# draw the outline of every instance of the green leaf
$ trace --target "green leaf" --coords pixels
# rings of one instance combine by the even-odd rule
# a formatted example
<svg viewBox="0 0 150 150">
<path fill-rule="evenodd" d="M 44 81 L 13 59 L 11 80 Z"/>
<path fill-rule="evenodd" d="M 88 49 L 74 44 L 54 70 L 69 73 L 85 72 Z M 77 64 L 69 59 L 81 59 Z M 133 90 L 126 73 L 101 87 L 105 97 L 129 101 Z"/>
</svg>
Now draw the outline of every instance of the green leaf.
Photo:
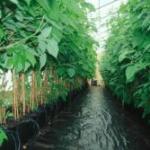
<svg viewBox="0 0 150 150">
<path fill-rule="evenodd" d="M 56 58 L 57 58 L 59 50 L 58 43 L 55 41 L 57 40 L 51 39 L 49 41 L 48 39 L 47 49 L 48 53 L 52 56 Z"/>
<path fill-rule="evenodd" d="M 48 38 L 49 37 L 52 30 L 52 27 L 46 27 L 46 28 L 42 30 L 41 34 L 41 38 Z"/>
<path fill-rule="evenodd" d="M 0 147 L 6 139 L 7 142 L 8 138 L 5 132 L 1 129 L 0 130 Z"/>
<path fill-rule="evenodd" d="M 44 0 L 40 1 L 42 0 L 37 0 L 37 1 L 46 12 L 48 12 L 50 9 L 49 5 L 50 7 L 49 2 L 48 0 Z"/>
<path fill-rule="evenodd" d="M 47 43 L 45 41 L 41 40 L 40 42 L 39 40 L 38 50 L 39 54 L 41 54 L 45 53 L 47 47 Z"/>
<path fill-rule="evenodd" d="M 29 62 L 25 62 L 24 72 L 26 72 L 30 67 L 31 66 Z"/>
<path fill-rule="evenodd" d="M 4 68 L 11 69 L 13 68 L 13 58 L 11 57 L 7 57 L 4 65 L 3 66 Z"/>
<path fill-rule="evenodd" d="M 127 66 L 126 73 L 126 79 L 127 83 L 130 82 L 132 82 L 133 81 L 136 74 L 140 71 L 144 69 L 148 66 L 150 65 L 150 63 L 142 62 L 138 62 L 138 63 L 131 65 L 128 67 Z"/>
<path fill-rule="evenodd" d="M 4 36 L 5 34 L 2 28 L 0 26 L 0 41 Z"/>
<path fill-rule="evenodd" d="M 25 59 L 23 58 L 22 57 L 20 54 L 16 55 L 18 54 L 14 54 L 13 61 L 13 66 L 17 72 L 20 72 L 25 69 L 24 68 Z"/>
<path fill-rule="evenodd" d="M 40 56 L 40 69 L 41 69 L 45 66 L 47 58 L 47 56 L 44 52 L 44 54 Z"/>
<path fill-rule="evenodd" d="M 54 21 L 51 19 L 47 17 L 45 17 L 46 19 L 50 24 L 61 32 L 63 32 L 64 26 L 63 25 L 59 23 L 59 24 L 55 21 Z"/>
<path fill-rule="evenodd" d="M 31 0 L 25 0 L 25 1 L 27 4 L 29 6 L 31 2 Z"/>
<path fill-rule="evenodd" d="M 120 52 L 122 53 L 119 55 L 119 62 L 122 62 L 124 59 L 129 58 L 128 55 L 133 53 L 134 51 L 129 50 L 125 50 Z"/>
<path fill-rule="evenodd" d="M 84 2 L 83 1 L 82 6 L 90 10 L 91 11 L 95 11 L 96 10 L 94 6 L 90 3 L 86 2 Z"/>
<path fill-rule="evenodd" d="M 75 73 L 75 69 L 73 68 L 69 68 L 67 71 L 68 74 L 70 78 L 74 77 L 76 72 Z"/>
<path fill-rule="evenodd" d="M 19 4 L 18 0 L 10 0 L 11 2 L 17 5 L 19 5 Z"/>
<path fill-rule="evenodd" d="M 60 42 L 63 36 L 61 31 L 54 27 L 52 30 L 52 37 L 58 42 Z"/>
<path fill-rule="evenodd" d="M 2 11 L 0 9 L 0 20 L 2 17 Z"/>
<path fill-rule="evenodd" d="M 32 64 L 33 68 L 34 67 L 36 63 L 36 60 L 34 56 L 31 51 L 27 50 L 25 52 L 26 59 Z"/>
</svg>

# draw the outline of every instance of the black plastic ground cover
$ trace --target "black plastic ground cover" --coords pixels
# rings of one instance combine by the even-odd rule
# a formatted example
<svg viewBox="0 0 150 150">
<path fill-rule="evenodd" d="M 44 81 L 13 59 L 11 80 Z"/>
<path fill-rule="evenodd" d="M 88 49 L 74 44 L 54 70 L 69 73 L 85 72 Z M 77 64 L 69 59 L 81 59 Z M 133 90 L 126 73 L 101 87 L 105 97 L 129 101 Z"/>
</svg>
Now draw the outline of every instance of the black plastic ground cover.
<svg viewBox="0 0 150 150">
<path fill-rule="evenodd" d="M 52 122 L 55 115 L 57 115 L 61 110 L 65 109 L 65 108 L 70 101 L 74 100 L 77 95 L 81 93 L 80 92 L 82 93 L 82 89 L 77 89 L 79 90 L 74 90 L 68 94 L 67 100 L 66 101 L 62 101 L 61 98 L 57 102 L 56 104 L 47 104 L 44 106 L 39 106 L 39 107 L 36 112 L 33 112 L 24 117 L 21 121 L 12 127 L 7 127 L 7 129 L 4 128 L 4 130 L 8 138 L 7 142 L 6 139 L 1 146 L 0 149 L 1 150 L 22 150 L 24 145 L 34 139 L 38 134 L 41 128 L 43 128 L 48 122 Z"/>
</svg>

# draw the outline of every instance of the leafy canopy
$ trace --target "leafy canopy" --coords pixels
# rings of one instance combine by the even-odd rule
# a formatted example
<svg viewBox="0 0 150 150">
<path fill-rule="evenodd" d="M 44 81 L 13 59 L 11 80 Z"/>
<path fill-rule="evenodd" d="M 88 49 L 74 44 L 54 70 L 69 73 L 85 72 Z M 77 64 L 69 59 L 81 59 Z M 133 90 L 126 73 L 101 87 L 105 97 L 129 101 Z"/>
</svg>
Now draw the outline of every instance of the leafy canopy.
<svg viewBox="0 0 150 150">
<path fill-rule="evenodd" d="M 144 112 L 142 116 L 149 116 L 150 114 L 150 55 L 150 12 L 150 4 L 148 0 L 140 1 L 142 0 L 129 0 L 127 4 L 121 6 L 117 17 L 113 18 L 110 22 L 111 34 L 107 41 L 106 46 L 106 51 L 100 63 L 100 69 L 104 79 L 107 85 L 111 88 L 114 93 L 122 99 L 123 103 L 131 104 L 138 108 L 142 108 Z"/>
</svg>

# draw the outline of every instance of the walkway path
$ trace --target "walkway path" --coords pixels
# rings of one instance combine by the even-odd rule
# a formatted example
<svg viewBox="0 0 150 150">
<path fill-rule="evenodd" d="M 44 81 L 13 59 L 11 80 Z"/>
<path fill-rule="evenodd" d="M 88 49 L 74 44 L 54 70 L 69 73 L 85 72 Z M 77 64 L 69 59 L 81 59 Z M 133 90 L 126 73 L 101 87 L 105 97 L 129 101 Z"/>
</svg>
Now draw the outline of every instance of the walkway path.
<svg viewBox="0 0 150 150">
<path fill-rule="evenodd" d="M 48 127 L 44 130 L 46 131 L 43 135 L 38 137 L 31 145 L 30 149 L 35 150 L 150 150 L 150 132 L 147 127 L 143 124 L 136 114 L 134 114 L 123 109 L 120 103 L 113 98 L 108 92 L 104 90 L 100 87 L 91 87 L 88 92 L 84 93 L 81 97 L 76 99 L 70 107 L 60 114 L 54 122 L 52 127 Z"/>
</svg>

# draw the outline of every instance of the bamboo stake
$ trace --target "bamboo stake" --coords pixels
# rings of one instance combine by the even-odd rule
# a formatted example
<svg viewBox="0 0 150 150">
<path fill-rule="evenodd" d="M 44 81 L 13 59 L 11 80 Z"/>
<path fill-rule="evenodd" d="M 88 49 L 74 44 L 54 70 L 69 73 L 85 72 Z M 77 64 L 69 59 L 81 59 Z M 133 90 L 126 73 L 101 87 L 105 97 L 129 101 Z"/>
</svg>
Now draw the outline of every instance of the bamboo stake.
<svg viewBox="0 0 150 150">
<path fill-rule="evenodd" d="M 44 84 L 43 86 L 44 74 L 43 77 L 40 79 L 42 80 L 41 85 L 40 93 L 41 97 L 40 102 L 41 105 L 45 102 L 43 101 L 44 97 Z"/>
<path fill-rule="evenodd" d="M 19 118 L 19 114 L 20 116 L 19 111 L 19 83 L 17 77 L 16 78 L 16 114 L 18 120 Z"/>
<path fill-rule="evenodd" d="M 20 91 L 21 95 L 20 98 L 22 105 L 22 114 L 25 115 L 26 111 L 26 104 L 25 100 L 26 102 L 25 88 L 25 74 L 23 73 L 20 74 L 20 78 L 21 82 L 20 80 L 21 86 L 21 93 Z"/>
<path fill-rule="evenodd" d="M 2 124 L 2 108 L 0 108 L 0 124 Z"/>
<path fill-rule="evenodd" d="M 2 108 L 2 123 L 4 123 L 5 125 L 6 121 L 6 109 L 4 108 Z"/>
<path fill-rule="evenodd" d="M 17 94 L 16 96 L 17 91 L 16 78 L 16 74 L 14 69 L 13 71 L 13 112 L 15 120 L 17 119 Z"/>
<path fill-rule="evenodd" d="M 31 108 L 32 110 L 34 106 L 36 101 L 35 90 L 36 90 L 35 87 L 35 71 L 33 69 L 32 73 L 32 77 L 31 86 Z"/>
<path fill-rule="evenodd" d="M 38 102 L 38 93 L 37 88 L 38 90 L 37 85 L 37 72 L 35 72 L 34 77 L 34 88 L 35 100 L 35 104 L 37 107 L 39 103 Z"/>
<path fill-rule="evenodd" d="M 45 93 L 44 98 L 45 99 L 46 99 L 48 87 L 48 70 L 45 70 L 44 75 L 44 95 Z"/>
<path fill-rule="evenodd" d="M 1 107 L 0 110 L 0 124 L 5 124 L 6 122 L 6 109 Z"/>
</svg>

